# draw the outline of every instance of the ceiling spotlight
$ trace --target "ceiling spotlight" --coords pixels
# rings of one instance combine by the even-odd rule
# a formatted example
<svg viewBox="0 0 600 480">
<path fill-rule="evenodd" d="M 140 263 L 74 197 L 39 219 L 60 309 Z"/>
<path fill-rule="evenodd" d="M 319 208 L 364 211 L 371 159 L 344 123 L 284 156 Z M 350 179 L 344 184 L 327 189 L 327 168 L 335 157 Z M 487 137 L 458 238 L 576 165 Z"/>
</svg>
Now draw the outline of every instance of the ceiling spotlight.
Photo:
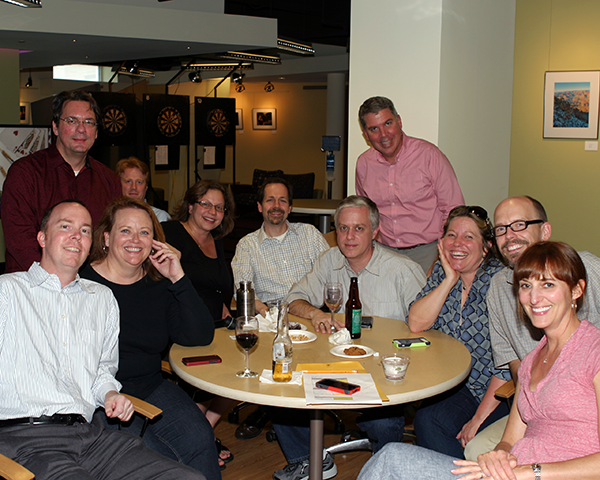
<svg viewBox="0 0 600 480">
<path fill-rule="evenodd" d="M 268 93 L 272 92 L 275 88 L 275 87 L 270 81 L 264 86 L 264 90 Z"/>
<path fill-rule="evenodd" d="M 244 85 L 240 83 L 241 84 L 236 85 L 235 90 L 239 93 L 243 92 L 245 90 L 245 86 Z"/>
<path fill-rule="evenodd" d="M 26 84 L 25 85 L 26 88 L 28 88 L 32 87 L 33 83 L 32 84 L 31 70 Z"/>
<path fill-rule="evenodd" d="M 188 74 L 189 80 L 193 83 L 201 83 L 202 81 L 202 79 L 200 71 L 193 71 L 195 72 L 191 72 Z"/>
<path fill-rule="evenodd" d="M 231 80 L 235 83 L 239 85 L 240 85 L 243 83 L 243 79 L 245 75 L 246 74 L 234 72 L 231 75 Z"/>
<path fill-rule="evenodd" d="M 129 68 L 128 73 L 135 75 L 139 74 L 138 62 L 136 61 L 133 66 Z"/>
<path fill-rule="evenodd" d="M 38 8 L 42 8 L 42 5 L 41 0 L 0 0 L 17 6 L 28 8 L 29 7 Z"/>
</svg>

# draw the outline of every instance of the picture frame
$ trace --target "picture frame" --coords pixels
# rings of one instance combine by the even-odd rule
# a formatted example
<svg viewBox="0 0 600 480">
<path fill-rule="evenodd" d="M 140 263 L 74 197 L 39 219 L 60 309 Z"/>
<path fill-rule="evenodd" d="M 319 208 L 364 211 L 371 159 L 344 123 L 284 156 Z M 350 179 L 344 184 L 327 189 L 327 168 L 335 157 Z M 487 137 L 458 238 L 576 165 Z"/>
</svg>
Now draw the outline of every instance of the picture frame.
<svg viewBox="0 0 600 480">
<path fill-rule="evenodd" d="M 243 130 L 243 110 L 241 109 L 236 109 L 236 119 L 237 117 L 236 124 L 236 130 Z"/>
<path fill-rule="evenodd" d="M 253 126 L 253 130 L 277 130 L 277 124 L 276 109 L 260 108 L 256 108 L 252 110 Z"/>
<path fill-rule="evenodd" d="M 544 117 L 543 138 L 580 139 L 598 139 L 598 133 L 600 71 L 571 71 L 556 72 L 546 71 L 545 76 L 544 107 Z"/>
<path fill-rule="evenodd" d="M 30 103 L 28 102 L 21 102 L 20 105 L 19 109 L 20 117 L 20 124 L 23 125 L 28 125 L 30 122 Z"/>
</svg>

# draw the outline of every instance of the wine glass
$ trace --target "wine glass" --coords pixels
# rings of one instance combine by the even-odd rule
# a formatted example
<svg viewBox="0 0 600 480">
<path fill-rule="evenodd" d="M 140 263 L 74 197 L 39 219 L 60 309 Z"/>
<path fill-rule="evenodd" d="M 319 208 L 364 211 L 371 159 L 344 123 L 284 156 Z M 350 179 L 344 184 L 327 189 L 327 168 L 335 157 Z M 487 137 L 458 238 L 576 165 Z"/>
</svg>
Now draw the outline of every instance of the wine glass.
<svg viewBox="0 0 600 480">
<path fill-rule="evenodd" d="M 331 313 L 331 325 L 332 329 L 335 329 L 334 313 L 338 308 L 342 301 L 342 285 L 339 283 L 329 282 L 324 285 L 324 301 Z"/>
<path fill-rule="evenodd" d="M 259 329 L 258 320 L 252 316 L 242 316 L 236 318 L 236 323 L 235 330 L 237 343 L 245 350 L 246 358 L 246 366 L 245 370 L 237 372 L 236 375 L 243 378 L 252 378 L 258 376 L 258 373 L 254 372 L 249 369 L 249 351 L 257 342 Z"/>
</svg>

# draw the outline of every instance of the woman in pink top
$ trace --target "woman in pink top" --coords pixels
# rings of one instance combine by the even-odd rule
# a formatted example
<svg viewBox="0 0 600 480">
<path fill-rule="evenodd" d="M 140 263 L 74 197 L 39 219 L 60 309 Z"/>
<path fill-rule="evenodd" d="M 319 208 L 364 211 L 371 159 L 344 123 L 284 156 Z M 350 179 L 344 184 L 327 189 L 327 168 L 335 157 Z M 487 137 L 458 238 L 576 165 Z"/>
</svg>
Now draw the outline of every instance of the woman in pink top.
<svg viewBox="0 0 600 480">
<path fill-rule="evenodd" d="M 576 251 L 566 244 L 557 242 L 543 242 L 531 246 L 524 252 L 515 266 L 513 287 L 521 305 L 519 314 L 522 321 L 530 321 L 534 327 L 544 330 L 545 335 L 534 350 L 525 357 L 519 370 L 519 384 L 507 426 L 501 441 L 494 451 L 479 456 L 478 461 L 455 460 L 450 457 L 407 444 L 389 444 L 370 460 L 362 470 L 358 480 L 391 479 L 453 479 L 472 480 L 490 478 L 495 480 L 556 479 L 598 479 L 600 468 L 599 411 L 600 405 L 600 330 L 585 320 L 579 320 L 576 312 L 581 306 L 586 286 L 586 270 Z"/>
</svg>

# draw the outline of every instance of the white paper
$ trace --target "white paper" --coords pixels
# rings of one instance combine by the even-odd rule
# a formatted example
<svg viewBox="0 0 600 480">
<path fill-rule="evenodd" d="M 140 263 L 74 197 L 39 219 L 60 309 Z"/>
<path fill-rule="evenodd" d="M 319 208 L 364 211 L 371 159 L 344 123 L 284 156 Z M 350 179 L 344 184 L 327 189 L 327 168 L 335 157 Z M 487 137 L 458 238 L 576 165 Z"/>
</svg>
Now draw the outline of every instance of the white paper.
<svg viewBox="0 0 600 480">
<path fill-rule="evenodd" d="M 307 405 L 338 405 L 342 404 L 365 405 L 380 405 L 383 403 L 370 373 L 342 374 L 333 372 L 329 374 L 311 374 L 303 373 L 303 380 Z M 338 380 L 360 385 L 361 390 L 355 394 L 351 395 L 342 394 L 322 389 L 316 387 L 316 383 L 324 378 Z"/>
<path fill-rule="evenodd" d="M 216 147 L 214 146 L 207 146 L 205 147 L 204 148 L 204 165 L 215 165 L 216 163 Z"/>
<path fill-rule="evenodd" d="M 158 165 L 168 165 L 168 146 L 166 145 L 159 145 L 161 146 L 156 146 L 156 151 L 155 164 Z"/>
</svg>

